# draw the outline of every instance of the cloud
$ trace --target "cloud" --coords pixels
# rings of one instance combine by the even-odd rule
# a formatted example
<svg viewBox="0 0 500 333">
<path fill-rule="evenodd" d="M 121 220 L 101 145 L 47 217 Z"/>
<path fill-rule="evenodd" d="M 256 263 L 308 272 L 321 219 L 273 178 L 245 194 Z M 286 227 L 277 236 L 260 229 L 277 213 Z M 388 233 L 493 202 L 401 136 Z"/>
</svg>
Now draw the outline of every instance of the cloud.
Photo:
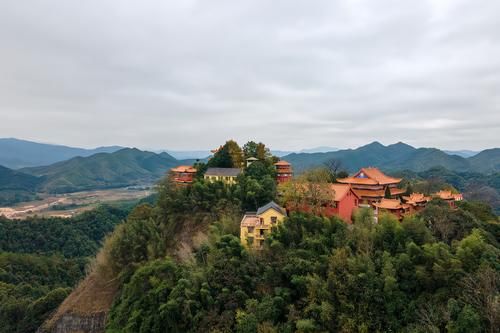
<svg viewBox="0 0 500 333">
<path fill-rule="evenodd" d="M 392 1 L 388 0 L 300 1 L 165 1 L 91 0 L 81 3 L 59 0 L 45 0 L 32 3 L 0 2 L 0 99 L 0 135 L 82 146 L 117 144 L 146 148 L 209 149 L 229 138 L 240 140 L 256 139 L 282 149 L 294 149 L 319 145 L 343 147 L 360 145 L 375 140 L 388 143 L 403 141 L 419 146 L 434 146 L 451 149 L 468 148 L 476 149 L 497 146 L 500 129 L 500 21 L 496 18 L 500 8 L 499 1 L 487 0 L 478 5 L 467 1 Z"/>
</svg>

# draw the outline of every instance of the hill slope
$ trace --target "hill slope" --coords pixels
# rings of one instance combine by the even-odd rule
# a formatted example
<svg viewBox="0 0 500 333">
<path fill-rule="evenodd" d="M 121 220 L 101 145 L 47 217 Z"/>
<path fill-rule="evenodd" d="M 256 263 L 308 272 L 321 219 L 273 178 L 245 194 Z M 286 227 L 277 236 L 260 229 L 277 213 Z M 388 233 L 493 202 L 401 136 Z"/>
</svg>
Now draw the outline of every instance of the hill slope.
<svg viewBox="0 0 500 333">
<path fill-rule="evenodd" d="M 28 201 L 33 199 L 37 188 L 42 181 L 37 177 L 16 171 L 0 166 L 0 205 L 7 205 L 22 201 Z"/>
<path fill-rule="evenodd" d="M 11 138 L 0 138 L 0 164 L 13 169 L 38 166 L 47 165 L 66 160 L 78 156 L 84 157 L 99 153 L 110 153 L 122 149 L 123 147 L 114 146 L 108 147 L 101 147 L 93 149 L 87 149 L 70 147 L 58 145 L 45 144 Z"/>
<path fill-rule="evenodd" d="M 491 170 L 500 171 L 500 148 L 496 148 L 492 149 L 487 149 L 468 159 L 470 163 L 473 170 L 479 172 L 488 172 Z"/>
<path fill-rule="evenodd" d="M 120 187 L 154 182 L 160 178 L 167 172 L 169 168 L 182 163 L 166 153 L 158 154 L 143 151 L 136 149 L 126 148 L 113 153 L 101 153 L 86 157 L 76 157 L 69 160 L 42 167 L 28 168 L 22 169 L 22 171 L 34 176 L 42 177 L 43 181 L 40 187 L 41 190 L 53 193 L 69 192 L 103 188 Z M 185 161 L 189 163 L 192 161 Z"/>
<path fill-rule="evenodd" d="M 377 142 L 372 143 L 355 149 L 340 150 L 334 152 L 307 154 L 303 153 L 297 154 L 292 154 L 282 157 L 293 165 L 296 171 L 300 172 L 308 168 L 320 166 L 327 161 L 333 159 L 341 161 L 344 168 L 351 172 L 355 171 L 364 166 L 372 166 L 381 168 L 387 170 L 401 170 L 424 171 L 434 167 L 442 167 L 456 171 L 473 171 L 485 173 L 500 172 L 500 149 L 492 149 L 486 150 L 470 158 L 466 158 L 456 155 L 451 155 L 435 148 L 415 148 L 401 142 L 391 145 L 385 146 Z"/>
</svg>

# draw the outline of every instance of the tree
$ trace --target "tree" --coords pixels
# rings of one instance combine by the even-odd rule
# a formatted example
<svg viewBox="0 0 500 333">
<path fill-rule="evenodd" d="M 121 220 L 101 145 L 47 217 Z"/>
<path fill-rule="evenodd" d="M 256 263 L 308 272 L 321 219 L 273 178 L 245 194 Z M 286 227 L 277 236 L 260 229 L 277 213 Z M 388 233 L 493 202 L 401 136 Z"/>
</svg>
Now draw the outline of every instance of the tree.
<svg viewBox="0 0 500 333">
<path fill-rule="evenodd" d="M 332 189 L 330 181 L 331 181 L 330 174 L 327 170 L 323 168 L 311 170 L 292 180 L 281 184 L 278 191 L 282 196 L 282 200 L 286 206 L 293 210 L 305 210 L 319 215 L 323 213 L 323 208 L 332 204 L 335 196 L 335 191 Z"/>
<path fill-rule="evenodd" d="M 244 166 L 244 156 L 243 152 L 237 143 L 233 140 L 229 140 L 219 149 L 207 163 L 208 167 L 233 168 L 240 168 Z"/>
<path fill-rule="evenodd" d="M 335 159 L 333 158 L 328 160 L 323 163 L 324 167 L 328 170 L 331 176 L 332 181 L 334 181 L 338 178 L 344 178 L 348 177 L 348 175 L 346 171 L 342 170 L 343 166 L 341 160 Z"/>
<path fill-rule="evenodd" d="M 389 186 L 386 186 L 385 189 L 384 198 L 389 199 L 391 199 L 392 198 L 391 191 Z"/>
</svg>

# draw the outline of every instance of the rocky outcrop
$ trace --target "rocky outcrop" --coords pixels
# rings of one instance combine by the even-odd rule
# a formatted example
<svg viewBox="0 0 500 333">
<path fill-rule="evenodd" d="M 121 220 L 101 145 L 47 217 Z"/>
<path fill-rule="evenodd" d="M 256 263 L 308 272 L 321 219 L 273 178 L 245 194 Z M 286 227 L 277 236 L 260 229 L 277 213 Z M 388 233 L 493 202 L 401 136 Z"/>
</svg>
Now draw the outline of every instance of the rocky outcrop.
<svg viewBox="0 0 500 333">
<path fill-rule="evenodd" d="M 101 312 L 87 315 L 71 314 L 65 314 L 60 317 L 56 322 L 54 322 L 50 328 L 42 326 L 36 333 L 102 333 L 105 331 L 105 327 L 107 314 L 105 312 Z"/>
</svg>

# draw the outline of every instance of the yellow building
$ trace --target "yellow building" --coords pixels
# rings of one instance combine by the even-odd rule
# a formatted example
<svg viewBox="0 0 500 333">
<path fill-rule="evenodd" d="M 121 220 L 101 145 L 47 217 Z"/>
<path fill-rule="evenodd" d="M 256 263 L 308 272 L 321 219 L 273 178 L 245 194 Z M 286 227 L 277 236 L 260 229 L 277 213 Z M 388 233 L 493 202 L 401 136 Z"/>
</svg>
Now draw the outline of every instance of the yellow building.
<svg viewBox="0 0 500 333">
<path fill-rule="evenodd" d="M 287 214 L 285 209 L 273 201 L 260 208 L 255 212 L 249 212 L 245 214 L 240 224 L 240 239 L 243 245 L 250 248 L 258 249 L 262 248 L 265 239 L 271 232 L 273 227 L 278 226 L 283 221 Z"/>
<path fill-rule="evenodd" d="M 238 174 L 241 174 L 242 170 L 238 168 L 208 168 L 204 175 L 204 179 L 213 182 L 220 181 L 226 183 L 224 184 L 232 185 L 236 183 Z"/>
</svg>

